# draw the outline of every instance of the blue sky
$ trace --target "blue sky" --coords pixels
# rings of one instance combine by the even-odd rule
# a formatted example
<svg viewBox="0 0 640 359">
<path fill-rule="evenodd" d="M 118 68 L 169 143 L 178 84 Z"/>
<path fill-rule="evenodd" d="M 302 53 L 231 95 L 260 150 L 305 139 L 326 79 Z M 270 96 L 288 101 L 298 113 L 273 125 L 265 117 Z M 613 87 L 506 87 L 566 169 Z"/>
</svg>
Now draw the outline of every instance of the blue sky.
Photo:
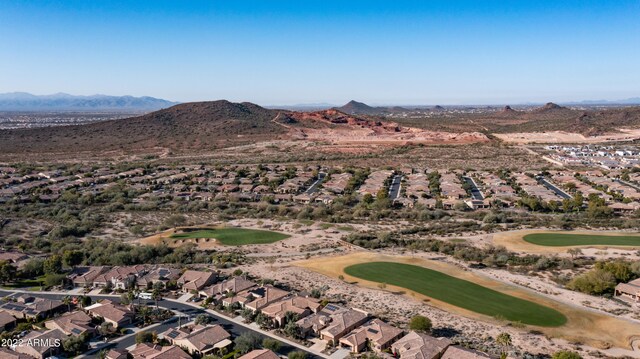
<svg viewBox="0 0 640 359">
<path fill-rule="evenodd" d="M 271 1 L 267 0 L 151 1 L 24 1 L 4 0 L 0 2 L 0 92 L 24 91 L 39 94 L 62 92 L 77 94 L 146 95 L 181 101 L 225 99 L 271 105 L 327 102 L 337 105 L 353 99 L 375 104 L 460 104 L 511 103 L 600 99 L 618 99 L 640 96 L 640 1 L 545 1 L 458 1 L 454 0 L 432 1 Z"/>
</svg>

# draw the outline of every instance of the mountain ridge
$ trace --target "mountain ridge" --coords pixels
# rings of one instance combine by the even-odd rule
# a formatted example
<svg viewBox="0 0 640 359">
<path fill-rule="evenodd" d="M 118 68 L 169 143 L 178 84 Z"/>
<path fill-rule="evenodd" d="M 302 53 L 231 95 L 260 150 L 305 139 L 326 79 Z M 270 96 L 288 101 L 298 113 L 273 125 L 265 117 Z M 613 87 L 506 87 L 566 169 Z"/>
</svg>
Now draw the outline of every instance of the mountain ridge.
<svg viewBox="0 0 640 359">
<path fill-rule="evenodd" d="M 98 110 L 125 111 L 152 111 L 170 107 L 179 103 L 148 96 L 135 97 L 130 95 L 116 96 L 98 94 L 85 96 L 81 95 L 73 95 L 61 92 L 48 95 L 36 95 L 25 92 L 11 92 L 0 94 L 0 111 L 94 111 Z"/>
</svg>

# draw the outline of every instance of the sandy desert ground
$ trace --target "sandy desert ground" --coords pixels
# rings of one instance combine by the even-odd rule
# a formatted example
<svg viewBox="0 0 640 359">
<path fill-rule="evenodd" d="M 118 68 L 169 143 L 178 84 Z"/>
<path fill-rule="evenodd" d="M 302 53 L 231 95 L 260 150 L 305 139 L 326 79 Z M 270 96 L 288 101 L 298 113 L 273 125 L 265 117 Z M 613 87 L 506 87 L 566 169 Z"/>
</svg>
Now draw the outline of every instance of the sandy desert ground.
<svg viewBox="0 0 640 359">
<path fill-rule="evenodd" d="M 621 132 L 607 134 L 598 136 L 585 136 L 581 134 L 561 131 L 538 132 L 522 133 L 507 133 L 501 134 L 495 133 L 494 136 L 505 142 L 510 143 L 524 144 L 531 143 L 589 143 L 593 144 L 598 143 L 625 141 L 630 141 L 640 139 L 640 129 L 617 129 Z"/>
</svg>

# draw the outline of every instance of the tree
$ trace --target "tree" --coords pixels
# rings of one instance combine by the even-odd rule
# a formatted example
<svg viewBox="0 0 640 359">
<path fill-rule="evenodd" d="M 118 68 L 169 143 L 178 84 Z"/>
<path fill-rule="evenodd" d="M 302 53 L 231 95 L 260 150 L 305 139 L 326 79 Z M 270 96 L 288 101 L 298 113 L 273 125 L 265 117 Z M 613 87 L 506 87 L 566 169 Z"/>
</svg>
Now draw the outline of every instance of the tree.
<svg viewBox="0 0 640 359">
<path fill-rule="evenodd" d="M 410 323 L 409 328 L 417 332 L 427 333 L 431 331 L 432 327 L 432 323 L 430 319 L 424 316 L 420 315 L 417 315 L 412 318 Z"/>
<path fill-rule="evenodd" d="M 307 357 L 308 356 L 306 352 L 300 351 L 292 351 L 294 352 L 290 352 L 287 357 L 289 359 L 306 359 Z"/>
<path fill-rule="evenodd" d="M 184 216 L 179 214 L 174 214 L 167 218 L 164 222 L 166 226 L 171 227 L 177 227 L 185 225 L 188 219 Z"/>
<path fill-rule="evenodd" d="M 85 307 L 91 305 L 92 301 L 91 297 L 82 295 L 84 296 L 80 296 L 78 301 L 83 309 Z"/>
<path fill-rule="evenodd" d="M 4 285 L 5 283 L 14 281 L 16 279 L 17 269 L 16 267 L 7 261 L 2 260 L 4 261 L 0 261 L 0 283 Z"/>
<path fill-rule="evenodd" d="M 580 211 L 584 203 L 584 199 L 582 193 L 580 192 L 576 192 L 573 199 L 573 206 L 575 211 Z"/>
<path fill-rule="evenodd" d="M 131 297 L 130 293 L 132 293 L 132 292 L 128 292 L 126 293 L 122 293 L 120 296 L 120 304 L 124 305 L 128 305 L 132 303 Z"/>
<path fill-rule="evenodd" d="M 234 340 L 235 348 L 238 351 L 242 354 L 247 353 L 252 350 L 260 348 L 261 341 L 259 336 L 253 332 L 244 332 Z"/>
<path fill-rule="evenodd" d="M 263 348 L 268 349 L 274 352 L 278 352 L 281 348 L 282 344 L 280 341 L 271 338 L 265 337 L 262 342 L 262 346 Z"/>
<path fill-rule="evenodd" d="M 296 323 L 295 321 L 290 321 L 285 324 L 283 331 L 287 336 L 294 338 L 299 338 L 300 336 L 300 332 L 301 332 L 300 328 Z"/>
<path fill-rule="evenodd" d="M 82 251 L 74 250 L 65 250 L 62 256 L 62 260 L 66 266 L 71 267 L 73 267 L 81 263 L 82 263 L 83 259 L 84 259 L 84 255 Z"/>
<path fill-rule="evenodd" d="M 578 248 L 569 248 L 571 249 L 567 250 L 567 253 L 571 255 L 572 259 L 576 259 L 574 258 L 580 256 L 584 253 Z"/>
<path fill-rule="evenodd" d="M 142 318 L 144 323 L 146 324 L 148 318 L 151 313 L 151 309 L 147 306 L 145 305 L 138 307 L 138 313 Z"/>
<path fill-rule="evenodd" d="M 83 336 L 71 336 L 62 342 L 63 349 L 69 354 L 78 355 L 88 350 L 88 346 Z"/>
<path fill-rule="evenodd" d="M 43 266 L 44 272 L 46 274 L 60 274 L 62 271 L 62 260 L 60 256 L 55 254 L 45 259 Z"/>
<path fill-rule="evenodd" d="M 271 322 L 269 318 L 261 312 L 260 312 L 256 314 L 254 318 L 255 323 L 259 325 L 261 328 L 265 328 L 270 326 Z"/>
<path fill-rule="evenodd" d="M 98 328 L 98 332 L 101 336 L 105 337 L 109 335 L 113 332 L 113 324 L 105 321 L 106 322 L 101 323 L 99 327 Z"/>
<path fill-rule="evenodd" d="M 26 262 L 25 264 L 21 269 L 21 276 L 24 278 L 34 278 L 40 276 L 44 274 L 44 260 L 40 258 L 33 258 Z"/>
<path fill-rule="evenodd" d="M 156 310 L 158 309 L 158 302 L 162 297 L 161 293 L 158 289 L 154 288 L 152 292 L 152 298 L 154 299 Z"/>
<path fill-rule="evenodd" d="M 503 347 L 502 353 L 505 354 L 510 346 L 512 345 L 512 339 L 509 333 L 504 332 L 500 334 L 497 337 L 495 341 Z"/>
<path fill-rule="evenodd" d="M 617 283 L 615 277 L 612 273 L 605 270 L 596 268 L 584 274 L 575 277 L 567 284 L 567 288 L 589 294 L 597 295 L 612 292 Z"/>
<path fill-rule="evenodd" d="M 197 325 L 205 325 L 209 324 L 213 322 L 213 318 L 212 317 L 208 315 L 203 313 L 196 316 L 194 323 Z"/>
<path fill-rule="evenodd" d="M 562 350 L 557 352 L 552 355 L 552 359 L 582 359 L 582 358 L 578 353 L 571 351 L 566 350 Z"/>
<path fill-rule="evenodd" d="M 246 308 L 241 311 L 241 316 L 246 320 L 244 321 L 250 322 L 254 321 L 254 319 L 256 315 L 254 311 L 248 308 Z"/>
<path fill-rule="evenodd" d="M 62 303 L 65 305 L 67 305 L 67 308 L 70 313 L 71 309 L 72 299 L 70 296 L 67 295 L 62 298 Z"/>
<path fill-rule="evenodd" d="M 61 285 L 64 281 L 66 277 L 64 274 L 49 274 L 44 277 L 44 285 L 48 287 L 51 287 Z"/>
<path fill-rule="evenodd" d="M 136 341 L 137 344 L 144 343 L 152 343 L 156 341 L 157 337 L 157 333 L 155 332 L 151 332 L 145 331 L 147 332 L 141 332 L 137 333 L 135 337 Z"/>
</svg>

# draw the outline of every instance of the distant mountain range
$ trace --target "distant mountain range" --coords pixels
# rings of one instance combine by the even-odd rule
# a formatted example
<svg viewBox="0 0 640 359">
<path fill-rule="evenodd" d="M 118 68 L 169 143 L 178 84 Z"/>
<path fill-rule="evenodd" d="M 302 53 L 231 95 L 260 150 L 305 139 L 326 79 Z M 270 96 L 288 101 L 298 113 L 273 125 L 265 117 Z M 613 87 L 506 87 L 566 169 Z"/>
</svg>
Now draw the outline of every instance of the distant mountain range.
<svg viewBox="0 0 640 359">
<path fill-rule="evenodd" d="M 352 100 L 343 106 L 335 108 L 335 109 L 348 114 L 354 114 L 369 115 L 389 113 L 405 112 L 410 110 L 399 106 L 379 107 L 373 107 L 368 105 L 364 103 Z"/>
<path fill-rule="evenodd" d="M 640 97 L 634 97 L 626 99 L 618 100 L 586 100 L 575 102 L 568 102 L 565 104 L 592 105 L 636 105 L 640 104 Z"/>
<path fill-rule="evenodd" d="M 64 93 L 60 93 L 49 95 L 34 95 L 29 93 L 18 92 L 0 94 L 0 111 L 152 111 L 170 107 L 178 103 L 152 97 L 114 96 L 103 95 L 81 96 L 76 96 Z"/>
</svg>

